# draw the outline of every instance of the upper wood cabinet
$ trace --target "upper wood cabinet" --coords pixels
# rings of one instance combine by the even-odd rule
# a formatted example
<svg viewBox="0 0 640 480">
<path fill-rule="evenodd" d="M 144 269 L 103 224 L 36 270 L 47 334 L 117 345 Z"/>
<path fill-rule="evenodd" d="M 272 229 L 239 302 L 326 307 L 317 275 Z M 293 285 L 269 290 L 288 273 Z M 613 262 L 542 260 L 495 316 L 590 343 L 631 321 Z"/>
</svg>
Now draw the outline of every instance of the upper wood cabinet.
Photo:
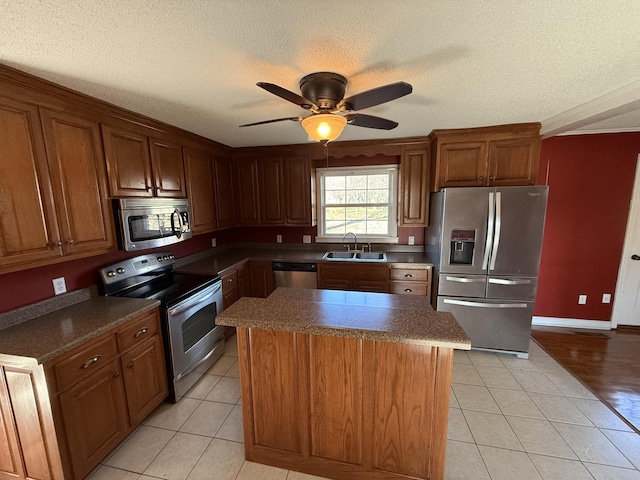
<svg viewBox="0 0 640 480">
<path fill-rule="evenodd" d="M 447 187 L 529 185 L 535 183 L 537 177 L 540 151 L 539 123 L 532 123 L 454 130 L 434 130 L 430 136 L 432 142 L 431 165 L 432 177 L 431 190 L 435 191 Z"/>
<path fill-rule="evenodd" d="M 260 209 L 258 191 L 258 164 L 256 158 L 246 159 L 234 159 L 234 172 L 235 186 L 234 190 L 236 209 L 236 217 L 238 225 L 258 225 L 260 220 Z"/>
<path fill-rule="evenodd" d="M 235 162 L 236 190 L 235 190 L 238 218 L 238 223 L 245 225 L 285 225 L 312 226 L 315 222 L 311 166 L 308 156 L 292 156 L 256 157 L 252 158 L 237 158 Z"/>
<path fill-rule="evenodd" d="M 184 157 L 187 185 L 187 191 L 192 215 L 191 220 L 192 229 L 194 234 L 198 234 L 213 231 L 217 226 L 217 214 L 215 192 L 216 183 L 215 183 L 213 167 L 211 158 L 208 152 L 184 147 Z"/>
<path fill-rule="evenodd" d="M 403 226 L 427 226 L 429 209 L 429 149 L 426 145 L 406 146 L 402 152 L 399 171 L 399 180 L 398 225 Z"/>
<path fill-rule="evenodd" d="M 236 225 L 236 220 L 234 202 L 233 173 L 233 164 L 231 158 L 227 156 L 213 155 L 214 177 L 217 212 L 217 228 L 224 228 L 231 227 Z"/>
<path fill-rule="evenodd" d="M 171 197 L 182 198 L 187 197 L 182 152 L 182 147 L 178 144 L 128 130 L 102 125 L 105 155 L 107 163 L 111 195 L 115 197 Z"/>
<path fill-rule="evenodd" d="M 108 198 L 104 160 L 98 123 L 82 117 L 38 107 L 17 101 L 0 98 L 0 271 L 9 271 L 59 261 L 64 256 L 84 256 L 109 252 L 115 248 L 111 209 Z"/>
</svg>

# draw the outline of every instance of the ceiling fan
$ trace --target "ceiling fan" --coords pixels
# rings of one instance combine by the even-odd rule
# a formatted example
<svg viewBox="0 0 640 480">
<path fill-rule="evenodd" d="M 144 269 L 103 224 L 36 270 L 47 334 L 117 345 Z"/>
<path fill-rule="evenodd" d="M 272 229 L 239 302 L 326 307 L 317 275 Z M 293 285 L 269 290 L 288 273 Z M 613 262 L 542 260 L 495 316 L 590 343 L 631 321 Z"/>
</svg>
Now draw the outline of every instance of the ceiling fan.
<svg viewBox="0 0 640 480">
<path fill-rule="evenodd" d="M 372 89 L 344 98 L 347 83 L 347 79 L 342 75 L 331 72 L 317 72 L 305 76 L 300 81 L 301 96 L 272 83 L 258 82 L 258 86 L 271 93 L 310 111 L 311 115 L 304 117 L 287 117 L 245 124 L 239 127 L 253 126 L 284 121 L 300 121 L 307 134 L 314 140 L 325 143 L 337 139 L 346 124 L 362 127 L 386 130 L 390 130 L 398 126 L 397 122 L 375 116 L 358 113 L 339 115 L 339 113 L 361 110 L 388 102 L 412 93 L 412 86 L 404 82 L 397 82 Z"/>
</svg>

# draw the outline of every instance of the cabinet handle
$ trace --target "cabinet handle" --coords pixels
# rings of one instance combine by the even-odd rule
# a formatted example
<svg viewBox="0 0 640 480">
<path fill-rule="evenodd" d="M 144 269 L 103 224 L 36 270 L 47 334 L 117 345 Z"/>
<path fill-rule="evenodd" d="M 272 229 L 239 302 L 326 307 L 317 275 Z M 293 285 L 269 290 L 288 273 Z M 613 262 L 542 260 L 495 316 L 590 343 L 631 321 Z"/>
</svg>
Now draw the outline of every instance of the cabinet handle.
<svg viewBox="0 0 640 480">
<path fill-rule="evenodd" d="M 483 180 L 484 178 L 485 177 L 481 176 L 480 175 L 479 180 Z"/>
<path fill-rule="evenodd" d="M 406 288 L 405 290 L 404 288 L 404 292 L 410 293 L 414 291 L 410 288 Z"/>
<path fill-rule="evenodd" d="M 133 368 L 133 362 L 129 362 L 126 366 L 126 368 L 130 369 Z"/>
<path fill-rule="evenodd" d="M 114 378 L 118 378 L 120 376 L 120 372 L 118 371 L 114 371 L 116 372 L 112 372 L 111 377 Z"/>
<path fill-rule="evenodd" d="M 74 244 L 74 240 L 72 239 L 68 240 L 65 242 L 70 245 Z"/>
<path fill-rule="evenodd" d="M 407 278 L 413 278 L 413 275 L 408 273 L 408 274 L 403 275 Z"/>
<path fill-rule="evenodd" d="M 85 361 L 81 368 L 84 369 L 85 369 L 96 363 L 100 360 L 101 356 L 99 355 L 95 355 L 97 356 L 92 357 Z"/>
<path fill-rule="evenodd" d="M 233 278 L 229 278 L 228 281 L 229 283 L 233 282 Z"/>
<path fill-rule="evenodd" d="M 62 241 L 57 241 L 56 243 L 55 241 L 55 246 L 59 246 L 58 247 L 62 246 Z"/>
<path fill-rule="evenodd" d="M 146 189 L 147 192 L 151 192 L 152 188 L 151 186 L 147 186 Z"/>
<path fill-rule="evenodd" d="M 138 338 L 142 335 L 146 333 L 148 330 L 148 328 L 147 327 L 143 327 L 134 334 L 134 338 Z"/>
</svg>

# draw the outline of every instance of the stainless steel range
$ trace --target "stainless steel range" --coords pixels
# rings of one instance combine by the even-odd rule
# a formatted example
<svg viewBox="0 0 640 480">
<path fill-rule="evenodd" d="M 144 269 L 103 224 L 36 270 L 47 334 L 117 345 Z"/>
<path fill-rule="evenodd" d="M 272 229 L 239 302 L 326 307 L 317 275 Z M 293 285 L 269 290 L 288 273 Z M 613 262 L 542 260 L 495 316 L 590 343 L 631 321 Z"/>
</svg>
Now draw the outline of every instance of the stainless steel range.
<svg viewBox="0 0 640 480">
<path fill-rule="evenodd" d="M 161 301 L 161 314 L 169 380 L 170 399 L 176 403 L 224 353 L 225 346 L 223 333 L 224 327 L 216 325 L 215 318 L 223 310 L 222 284 L 219 276 L 213 276 L 177 273 L 173 271 L 174 256 L 169 252 L 164 252 L 137 256 L 100 269 L 105 296 L 157 299 Z"/>
</svg>

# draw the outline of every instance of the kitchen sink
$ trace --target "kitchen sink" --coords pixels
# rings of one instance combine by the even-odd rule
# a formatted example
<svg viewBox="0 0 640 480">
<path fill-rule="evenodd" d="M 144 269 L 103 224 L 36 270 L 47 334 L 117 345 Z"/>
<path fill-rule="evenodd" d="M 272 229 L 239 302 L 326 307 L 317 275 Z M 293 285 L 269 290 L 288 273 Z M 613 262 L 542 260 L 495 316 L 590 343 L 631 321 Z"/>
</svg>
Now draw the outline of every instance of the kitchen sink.
<svg viewBox="0 0 640 480">
<path fill-rule="evenodd" d="M 386 259 L 386 253 L 384 252 L 360 252 L 355 255 L 357 260 L 374 261 L 385 261 Z"/>
<path fill-rule="evenodd" d="M 328 251 L 323 255 L 322 260 L 345 261 L 360 261 L 364 262 L 379 261 L 387 261 L 386 253 L 382 252 L 358 252 L 332 251 Z"/>
<path fill-rule="evenodd" d="M 322 259 L 325 260 L 352 260 L 354 256 L 354 252 L 334 251 L 328 251 L 323 255 Z"/>
</svg>

